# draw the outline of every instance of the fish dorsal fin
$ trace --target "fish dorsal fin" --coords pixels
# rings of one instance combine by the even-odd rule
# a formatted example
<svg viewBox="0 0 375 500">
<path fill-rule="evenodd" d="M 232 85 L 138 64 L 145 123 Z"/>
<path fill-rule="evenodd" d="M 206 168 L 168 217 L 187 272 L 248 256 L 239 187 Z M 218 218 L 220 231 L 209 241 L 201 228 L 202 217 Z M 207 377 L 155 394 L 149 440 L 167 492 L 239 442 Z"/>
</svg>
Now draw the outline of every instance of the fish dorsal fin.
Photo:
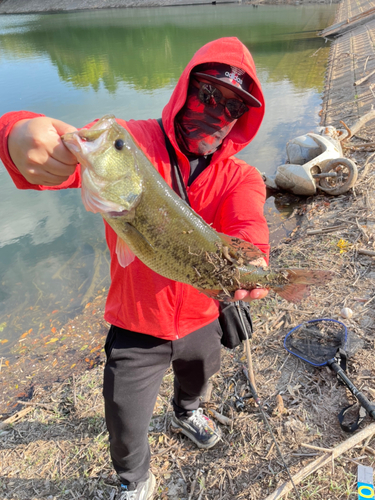
<svg viewBox="0 0 375 500">
<path fill-rule="evenodd" d="M 125 268 L 133 262 L 135 258 L 135 254 L 134 254 L 126 243 L 119 237 L 117 237 L 116 249 L 116 253 L 118 261 L 121 266 Z"/>
<path fill-rule="evenodd" d="M 256 260 L 261 258 L 264 259 L 266 255 L 253 244 L 236 237 L 231 236 L 221 233 L 220 236 L 223 242 L 223 244 L 228 246 L 233 253 L 236 259 L 240 258 L 244 259 L 249 263 Z"/>
</svg>

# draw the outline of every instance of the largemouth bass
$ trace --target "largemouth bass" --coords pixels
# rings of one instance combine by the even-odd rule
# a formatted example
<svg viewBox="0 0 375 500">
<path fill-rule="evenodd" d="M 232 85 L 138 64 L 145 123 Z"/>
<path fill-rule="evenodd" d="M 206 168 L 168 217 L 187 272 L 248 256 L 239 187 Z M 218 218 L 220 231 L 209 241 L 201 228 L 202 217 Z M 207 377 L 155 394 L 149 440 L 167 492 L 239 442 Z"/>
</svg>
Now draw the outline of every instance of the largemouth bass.
<svg viewBox="0 0 375 500">
<path fill-rule="evenodd" d="M 117 234 L 116 252 L 120 265 L 126 267 L 137 257 L 155 272 L 169 279 L 191 285 L 211 297 L 221 300 L 232 298 L 237 289 L 271 288 L 285 299 L 296 302 L 308 295 L 309 285 L 322 285 L 333 276 L 330 271 L 298 269 L 287 269 L 273 270 L 267 267 L 257 265 L 264 254 L 252 244 L 237 238 L 218 233 L 197 214 L 170 188 L 127 131 L 117 123 L 114 116 L 106 115 L 90 129 L 85 129 L 64 135 L 61 139 L 81 164 L 83 203 L 88 211 L 100 213 Z"/>
</svg>

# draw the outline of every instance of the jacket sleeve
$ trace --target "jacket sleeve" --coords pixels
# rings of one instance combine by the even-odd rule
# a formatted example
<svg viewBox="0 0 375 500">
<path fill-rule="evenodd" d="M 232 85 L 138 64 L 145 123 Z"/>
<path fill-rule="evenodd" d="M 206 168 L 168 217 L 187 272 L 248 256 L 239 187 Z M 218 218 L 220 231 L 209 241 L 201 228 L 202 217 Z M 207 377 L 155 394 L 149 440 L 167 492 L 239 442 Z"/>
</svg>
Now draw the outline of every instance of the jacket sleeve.
<svg viewBox="0 0 375 500">
<path fill-rule="evenodd" d="M 8 138 L 13 126 L 19 121 L 21 120 L 45 116 L 43 115 L 25 111 L 19 111 L 17 112 L 10 112 L 0 117 L 0 158 L 11 177 L 15 185 L 19 189 L 48 190 L 57 190 L 69 188 L 80 187 L 80 169 L 78 166 L 74 173 L 63 183 L 57 186 L 49 186 L 37 185 L 29 183 L 19 171 L 11 159 L 8 148 Z"/>
<path fill-rule="evenodd" d="M 269 242 L 269 232 L 267 222 L 264 216 L 264 205 L 266 198 L 266 189 L 262 178 L 258 171 L 253 167 L 248 166 L 246 163 L 236 159 L 240 174 L 236 178 L 232 183 L 232 186 L 224 200 L 221 206 L 221 227 L 224 233 L 241 238 L 252 243 L 260 249 L 265 255 L 266 262 L 268 262 L 270 249 Z"/>
</svg>

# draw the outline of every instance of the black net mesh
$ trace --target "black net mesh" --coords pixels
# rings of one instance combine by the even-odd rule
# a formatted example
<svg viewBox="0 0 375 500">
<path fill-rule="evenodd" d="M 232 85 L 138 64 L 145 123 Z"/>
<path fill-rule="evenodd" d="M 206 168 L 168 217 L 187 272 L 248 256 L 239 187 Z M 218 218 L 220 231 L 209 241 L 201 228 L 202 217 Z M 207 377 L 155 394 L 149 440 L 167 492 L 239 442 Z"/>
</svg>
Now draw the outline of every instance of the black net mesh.
<svg viewBox="0 0 375 500">
<path fill-rule="evenodd" d="M 301 324 L 290 332 L 286 337 L 284 343 L 285 348 L 290 352 L 295 355 L 314 365 L 324 365 L 330 360 L 334 358 L 339 348 L 346 349 L 347 333 L 345 325 L 340 322 L 324 319 L 322 320 L 314 320 Z"/>
</svg>

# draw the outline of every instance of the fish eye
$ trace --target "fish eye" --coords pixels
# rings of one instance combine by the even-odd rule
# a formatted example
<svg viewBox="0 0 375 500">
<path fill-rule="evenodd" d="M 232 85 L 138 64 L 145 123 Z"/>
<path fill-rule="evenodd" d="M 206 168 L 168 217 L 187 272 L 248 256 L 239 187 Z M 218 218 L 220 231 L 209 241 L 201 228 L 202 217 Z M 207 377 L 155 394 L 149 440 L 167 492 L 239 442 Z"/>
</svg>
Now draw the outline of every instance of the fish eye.
<svg viewBox="0 0 375 500">
<path fill-rule="evenodd" d="M 118 150 L 122 150 L 122 149 L 124 145 L 124 141 L 121 139 L 117 139 L 114 144 L 115 148 Z"/>
</svg>

